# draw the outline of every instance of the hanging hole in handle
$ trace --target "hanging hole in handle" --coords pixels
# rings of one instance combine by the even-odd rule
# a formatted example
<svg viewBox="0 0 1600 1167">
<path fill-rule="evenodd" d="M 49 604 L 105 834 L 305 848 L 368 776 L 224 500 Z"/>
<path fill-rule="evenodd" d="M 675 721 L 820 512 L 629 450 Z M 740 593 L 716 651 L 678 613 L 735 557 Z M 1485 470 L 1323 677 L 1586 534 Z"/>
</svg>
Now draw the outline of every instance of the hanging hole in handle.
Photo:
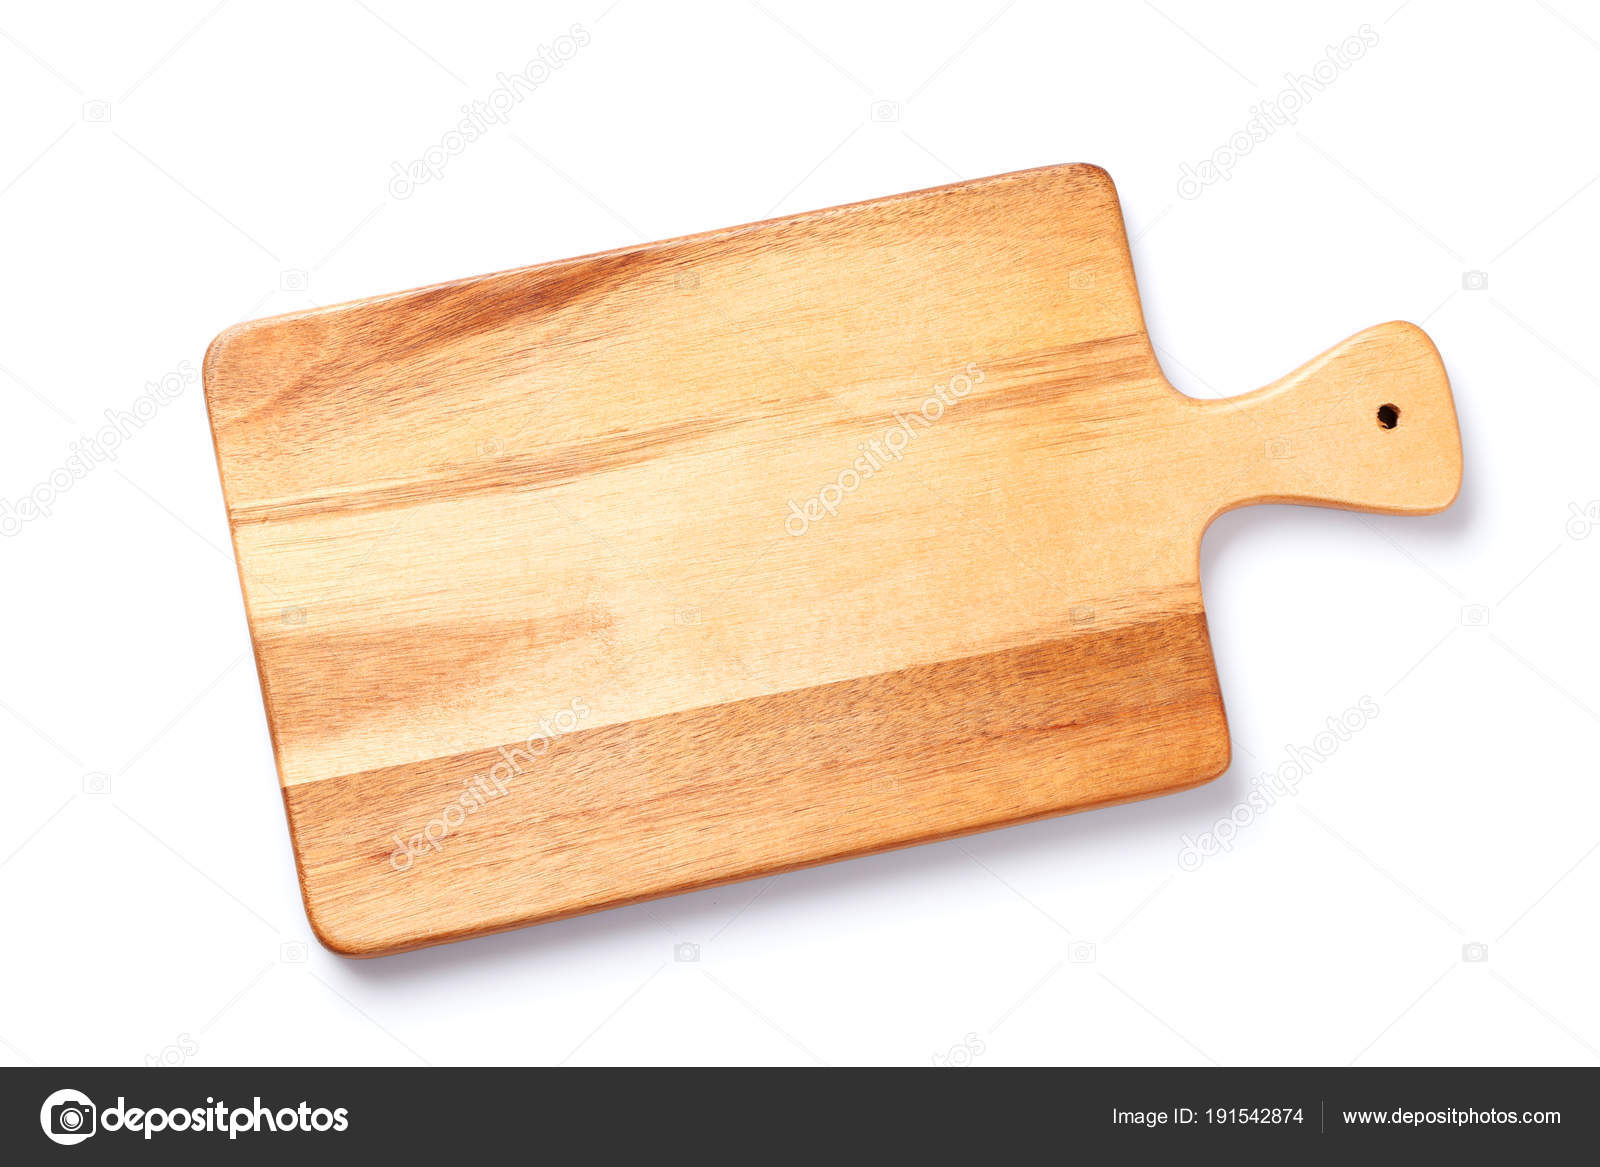
<svg viewBox="0 0 1600 1167">
<path fill-rule="evenodd" d="M 1400 413 L 1399 408 L 1389 402 L 1379 406 L 1376 416 L 1379 426 L 1386 430 L 1393 430 L 1398 424 Z"/>
</svg>

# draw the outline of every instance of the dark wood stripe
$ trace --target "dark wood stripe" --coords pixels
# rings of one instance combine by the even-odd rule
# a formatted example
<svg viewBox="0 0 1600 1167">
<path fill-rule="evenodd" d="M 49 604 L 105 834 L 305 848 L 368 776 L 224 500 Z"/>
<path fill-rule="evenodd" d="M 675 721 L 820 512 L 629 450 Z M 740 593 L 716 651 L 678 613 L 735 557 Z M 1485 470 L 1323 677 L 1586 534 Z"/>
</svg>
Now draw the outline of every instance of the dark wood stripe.
<svg viewBox="0 0 1600 1167">
<path fill-rule="evenodd" d="M 714 435 L 746 424 L 736 420 L 702 418 L 624 434 L 603 436 L 527 454 L 510 454 L 481 462 L 440 466 L 411 478 L 352 489 L 310 494 L 282 501 L 255 503 L 234 507 L 229 514 L 236 526 L 299 518 L 421 505 L 436 501 L 544 487 L 642 463 L 697 444 Z"/>
<path fill-rule="evenodd" d="M 271 363 L 272 377 L 230 387 L 230 403 L 217 411 L 226 428 L 268 424 L 312 412 L 347 409 L 352 386 L 360 386 L 366 408 L 397 409 L 432 394 L 438 376 L 425 373 L 435 367 L 441 347 L 478 344 L 488 349 L 489 334 L 515 331 L 520 325 L 572 306 L 598 300 L 635 281 L 652 278 L 686 260 L 686 250 L 644 244 L 637 247 L 434 286 L 341 307 L 336 312 L 314 312 L 264 320 L 235 342 L 243 354 Z M 417 375 L 395 379 L 395 370 L 417 370 Z"/>
<path fill-rule="evenodd" d="M 1053 642 L 568 734 L 510 778 L 506 792 L 486 801 L 401 872 L 392 868 L 396 839 L 417 833 L 503 758 L 493 749 L 291 786 L 284 793 L 313 925 L 328 946 L 353 955 L 379 955 L 779 871 L 1185 788 L 1213 778 L 1227 767 L 1228 739 L 1203 613 L 1199 611 Z"/>
<path fill-rule="evenodd" d="M 880 430 L 895 413 L 889 408 L 862 414 L 815 413 L 818 400 L 837 401 L 823 390 L 806 387 L 798 371 L 795 385 L 785 384 L 774 400 L 742 417 L 699 417 L 639 431 L 600 435 L 527 453 L 511 451 L 479 461 L 422 467 L 407 477 L 233 506 L 229 514 L 235 526 L 421 505 L 434 501 L 549 487 L 683 453 L 745 448 L 751 434 L 770 433 L 774 422 L 781 424 L 787 445 L 797 446 L 812 435 Z M 1093 401 L 1085 392 L 1110 386 L 1164 384 L 1142 333 L 1080 342 L 1062 348 L 993 361 L 983 369 L 986 381 L 1006 381 L 1004 392 L 972 392 L 959 406 L 960 425 L 1000 413 L 1022 413 Z M 1079 452 L 1099 446 L 1119 416 L 1113 409 L 1105 416 L 1085 416 L 1073 441 Z M 900 406 L 910 413 L 923 403 L 915 397 Z"/>
</svg>

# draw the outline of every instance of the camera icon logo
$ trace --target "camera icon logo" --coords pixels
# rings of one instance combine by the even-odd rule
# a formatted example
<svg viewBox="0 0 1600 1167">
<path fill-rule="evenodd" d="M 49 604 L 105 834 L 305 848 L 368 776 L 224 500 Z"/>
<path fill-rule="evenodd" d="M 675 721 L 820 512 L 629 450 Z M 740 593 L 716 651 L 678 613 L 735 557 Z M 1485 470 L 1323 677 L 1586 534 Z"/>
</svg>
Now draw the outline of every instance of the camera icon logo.
<svg viewBox="0 0 1600 1167">
<path fill-rule="evenodd" d="M 97 1128 L 97 1110 L 94 1103 L 84 1094 L 76 1090 L 64 1089 L 53 1092 L 45 1099 L 40 1112 L 41 1127 L 48 1138 L 59 1145 L 75 1145 L 92 1136 Z"/>
<path fill-rule="evenodd" d="M 1572 517 L 1568 519 L 1565 529 L 1569 537 L 1575 540 L 1585 540 L 1596 526 L 1600 526 L 1600 501 L 1592 501 L 1584 508 L 1575 503 L 1568 503 L 1568 510 Z"/>
<path fill-rule="evenodd" d="M 1073 941 L 1068 946 L 1068 961 L 1072 964 L 1087 964 L 1095 962 L 1097 953 L 1096 943 L 1088 941 Z"/>
<path fill-rule="evenodd" d="M 1267 438 L 1265 445 L 1266 455 L 1269 460 L 1281 461 L 1293 458 L 1294 452 L 1291 440 L 1286 437 Z"/>
<path fill-rule="evenodd" d="M 681 963 L 691 963 L 700 961 L 700 944 L 688 942 L 681 942 L 674 945 L 673 952 L 674 961 Z"/>
<path fill-rule="evenodd" d="M 1482 291 L 1488 288 L 1488 273 L 1480 270 L 1472 270 L 1462 273 L 1462 289 L 1469 291 Z"/>
<path fill-rule="evenodd" d="M 112 107 L 110 102 L 102 99 L 92 99 L 84 103 L 82 107 L 82 120 L 89 123 L 109 123 L 112 118 Z"/>
<path fill-rule="evenodd" d="M 886 100 L 876 100 L 870 106 L 870 120 L 879 123 L 898 122 L 901 116 L 901 107 L 898 102 Z"/>
<path fill-rule="evenodd" d="M 1480 942 L 1470 942 L 1462 945 L 1462 961 L 1469 963 L 1486 963 L 1489 958 L 1488 945 Z"/>
<path fill-rule="evenodd" d="M 283 292 L 305 292 L 309 285 L 309 273 L 302 269 L 286 269 L 280 273 L 280 287 Z"/>
<path fill-rule="evenodd" d="M 1480 604 L 1468 604 L 1461 609 L 1461 623 L 1463 627 L 1476 628 L 1486 627 L 1490 622 L 1490 611 L 1487 606 Z"/>
<path fill-rule="evenodd" d="M 93 772 L 84 776 L 82 783 L 83 793 L 94 797 L 104 797 L 111 795 L 112 785 L 112 780 L 109 774 L 102 772 Z"/>
<path fill-rule="evenodd" d="M 280 962 L 294 964 L 305 963 L 308 958 L 308 945 L 302 941 L 286 941 L 280 944 Z"/>
</svg>

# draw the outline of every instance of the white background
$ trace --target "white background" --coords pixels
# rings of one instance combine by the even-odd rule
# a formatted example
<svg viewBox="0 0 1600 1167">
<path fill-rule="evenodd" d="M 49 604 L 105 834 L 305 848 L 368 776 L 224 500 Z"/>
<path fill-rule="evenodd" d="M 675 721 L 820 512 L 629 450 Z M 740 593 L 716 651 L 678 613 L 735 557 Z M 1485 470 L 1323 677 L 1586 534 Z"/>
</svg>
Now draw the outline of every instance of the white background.
<svg viewBox="0 0 1600 1167">
<path fill-rule="evenodd" d="M 1444 352 L 1463 426 L 1467 481 L 1454 509 L 1424 520 L 1269 507 L 1226 515 L 1204 542 L 1203 583 L 1236 756 L 1223 779 L 1188 794 L 780 877 L 375 962 L 346 962 L 311 942 L 293 868 L 200 391 L 195 384 L 0 548 L 0 925 L 0 1062 L 81 1063 L 932 1063 L 960 1046 L 978 1063 L 1594 1063 L 1600 1060 L 1596 728 L 1597 432 L 1600 14 L 1571 0 L 1498 6 L 1391 0 L 1313 5 L 804 3 L 282 4 L 200 3 L 5 6 L 0 29 L 0 496 L 15 501 L 65 462 L 71 447 L 237 320 L 1062 160 L 1102 163 L 1119 183 L 1152 338 L 1170 380 L 1191 394 L 1230 395 L 1269 381 L 1360 327 L 1396 317 L 1423 323 Z M 390 196 L 391 164 L 418 157 L 509 72 L 581 21 L 591 41 L 499 126 L 402 201 Z M 1223 853 L 1186 872 L 1181 843 L 1229 815 L 1253 781 L 1366 696 L 1382 711 Z M 1180 164 L 1208 158 L 1269 98 L 1366 23 L 1379 42 L 1197 199 L 1179 197 Z"/>
</svg>

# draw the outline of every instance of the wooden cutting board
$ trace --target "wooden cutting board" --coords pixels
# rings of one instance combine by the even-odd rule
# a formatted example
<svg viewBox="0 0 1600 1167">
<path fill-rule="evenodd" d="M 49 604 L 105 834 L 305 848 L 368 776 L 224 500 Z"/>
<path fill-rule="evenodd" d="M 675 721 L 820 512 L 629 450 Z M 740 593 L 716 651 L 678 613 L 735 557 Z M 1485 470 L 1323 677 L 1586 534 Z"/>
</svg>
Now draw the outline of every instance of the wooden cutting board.
<svg viewBox="0 0 1600 1167">
<path fill-rule="evenodd" d="M 1115 188 L 1096 166 L 1043 168 L 250 323 L 227 330 L 210 347 L 203 375 L 251 631 L 308 913 L 322 943 L 350 956 L 383 954 L 1198 785 L 1226 769 L 1230 750 L 1198 582 L 1198 543 L 1214 516 L 1248 502 L 1298 502 L 1392 513 L 1432 513 L 1454 500 L 1462 468 L 1448 378 L 1426 334 L 1404 322 L 1368 329 L 1263 390 L 1219 402 L 1183 397 L 1165 381 L 1147 338 Z"/>
</svg>

